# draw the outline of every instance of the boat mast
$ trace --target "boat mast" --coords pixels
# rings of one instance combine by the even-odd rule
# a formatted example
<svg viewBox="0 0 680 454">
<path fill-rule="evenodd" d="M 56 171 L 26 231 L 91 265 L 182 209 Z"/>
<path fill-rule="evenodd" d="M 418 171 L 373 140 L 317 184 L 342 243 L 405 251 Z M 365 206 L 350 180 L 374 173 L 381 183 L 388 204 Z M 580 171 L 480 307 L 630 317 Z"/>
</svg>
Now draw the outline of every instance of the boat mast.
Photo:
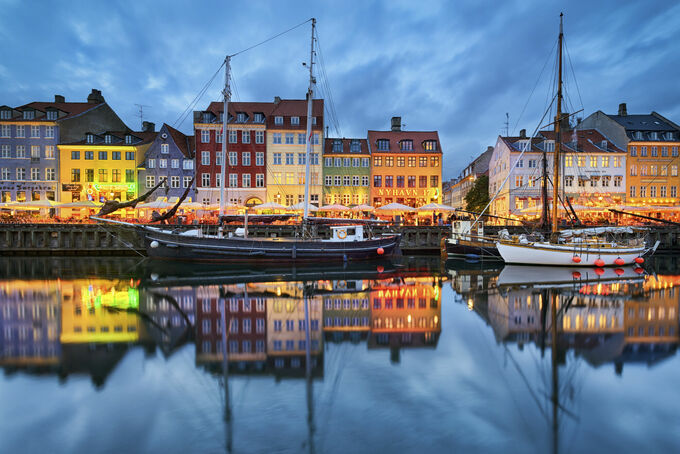
<svg viewBox="0 0 680 454">
<path fill-rule="evenodd" d="M 225 204 L 225 188 L 226 172 L 227 150 L 227 146 L 228 134 L 227 130 L 228 118 L 228 105 L 231 97 L 230 80 L 230 62 L 231 56 L 226 56 L 225 61 L 225 87 L 223 91 L 223 114 L 222 137 L 222 154 L 221 171 L 220 192 L 219 215 L 220 219 L 224 214 Z"/>
<path fill-rule="evenodd" d="M 313 75 L 314 55 L 314 39 L 316 18 L 312 18 L 311 48 L 310 51 L 309 76 L 309 86 L 307 94 L 307 127 L 306 134 L 307 138 L 306 143 L 306 164 L 305 183 L 304 206 L 304 211 L 303 220 L 305 224 L 308 217 L 309 201 L 310 169 L 310 161 L 311 155 L 313 134 L 312 131 L 312 109 L 315 79 Z"/>
<path fill-rule="evenodd" d="M 560 125 L 562 118 L 561 108 L 562 96 L 562 54 L 563 32 L 563 12 L 560 15 L 560 28 L 558 42 L 559 51 L 558 55 L 558 79 L 557 108 L 556 119 L 554 129 L 556 134 L 556 140 L 554 153 L 553 172 L 553 191 L 552 214 L 552 232 L 555 233 L 558 229 L 558 206 L 560 171 L 560 162 L 561 132 Z"/>
</svg>

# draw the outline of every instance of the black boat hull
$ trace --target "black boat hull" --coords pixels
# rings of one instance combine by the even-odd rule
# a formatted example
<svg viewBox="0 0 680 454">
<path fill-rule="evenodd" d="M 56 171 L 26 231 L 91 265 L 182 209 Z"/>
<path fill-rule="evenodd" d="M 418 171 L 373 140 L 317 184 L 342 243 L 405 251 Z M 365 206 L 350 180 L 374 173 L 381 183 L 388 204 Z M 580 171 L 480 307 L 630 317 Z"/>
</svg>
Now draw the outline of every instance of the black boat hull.
<svg viewBox="0 0 680 454">
<path fill-rule="evenodd" d="M 494 243 L 484 241 L 466 240 L 452 240 L 450 239 L 446 241 L 446 251 L 448 258 L 473 258 L 503 261 Z"/>
<path fill-rule="evenodd" d="M 392 256 L 398 249 L 401 237 L 397 234 L 375 239 L 352 242 L 335 242 L 331 241 L 273 238 L 211 238 L 181 235 L 179 234 L 146 229 L 143 233 L 148 256 L 154 258 L 199 261 L 242 262 L 316 262 L 374 260 Z"/>
</svg>

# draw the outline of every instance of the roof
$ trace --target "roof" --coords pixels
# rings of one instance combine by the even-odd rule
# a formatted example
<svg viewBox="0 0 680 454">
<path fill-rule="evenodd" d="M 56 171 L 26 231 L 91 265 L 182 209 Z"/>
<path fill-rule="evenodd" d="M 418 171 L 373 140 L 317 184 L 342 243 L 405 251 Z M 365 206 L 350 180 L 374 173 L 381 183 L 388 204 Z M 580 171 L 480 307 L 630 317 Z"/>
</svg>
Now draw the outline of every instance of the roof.
<svg viewBox="0 0 680 454">
<path fill-rule="evenodd" d="M 86 133 L 86 134 L 91 134 L 95 137 L 93 143 L 88 143 L 86 137 L 83 140 L 69 143 L 62 145 L 93 145 L 118 146 L 141 145 L 154 141 L 159 132 L 146 132 L 124 131 L 107 131 L 98 134 L 92 133 Z M 133 137 L 133 144 L 125 144 L 125 136 L 129 134 Z M 105 143 L 104 137 L 108 134 L 112 136 L 112 143 Z M 138 139 L 134 142 L 134 138 Z"/>
<path fill-rule="evenodd" d="M 679 141 L 680 127 L 656 112 L 650 114 L 620 115 L 607 115 L 613 120 L 623 126 L 629 139 L 633 140 L 656 141 Z M 661 133 L 654 138 L 651 133 Z M 662 133 L 673 133 L 669 136 Z M 640 133 L 639 137 L 634 133 Z"/>
<path fill-rule="evenodd" d="M 270 115 L 267 119 L 267 128 L 276 129 L 296 129 L 294 130 L 306 129 L 307 113 L 307 100 L 281 100 L 275 103 L 275 107 Z M 324 99 L 314 99 L 312 103 L 312 116 L 317 118 L 317 122 L 312 128 L 320 131 L 323 127 Z M 283 117 L 283 124 L 275 124 L 275 117 Z M 299 124 L 292 124 L 290 117 L 299 117 Z"/>
<path fill-rule="evenodd" d="M 264 123 L 254 121 L 255 112 L 264 114 L 267 128 L 282 129 L 306 129 L 307 104 L 307 100 L 284 100 L 276 99 L 272 102 L 230 102 L 228 107 L 229 111 L 229 124 L 262 124 Z M 223 111 L 223 102 L 213 101 L 205 111 L 195 111 L 193 120 L 197 123 L 205 123 L 204 119 L 199 116 L 205 112 L 212 114 L 209 123 L 218 123 L 220 115 Z M 324 110 L 324 99 L 315 99 L 313 102 L 313 116 L 322 119 Z M 275 124 L 275 116 L 280 116 L 284 117 L 284 124 Z M 246 113 L 244 121 L 237 121 L 238 113 Z M 291 124 L 290 117 L 299 117 L 299 124 Z M 318 124 L 314 125 L 314 129 L 322 129 L 323 121 L 316 120 Z"/>
<path fill-rule="evenodd" d="M 596 129 L 585 129 L 581 130 L 573 130 L 563 133 L 562 142 L 563 151 L 568 152 L 599 153 L 603 152 L 626 153 L 609 140 Z M 542 153 L 544 150 L 544 141 L 549 140 L 556 141 L 556 133 L 553 131 L 541 131 L 538 136 L 531 138 L 531 152 L 537 152 Z M 521 151 L 517 145 L 518 142 L 530 139 L 528 137 L 500 137 L 512 151 L 517 152 Z M 576 144 L 574 144 L 574 132 L 576 135 Z M 606 149 L 602 146 L 604 141 L 606 141 Z"/>
<path fill-rule="evenodd" d="M 368 143 L 372 152 L 390 152 L 399 153 L 403 152 L 410 153 L 434 153 L 438 154 L 442 153 L 442 148 L 439 139 L 437 131 L 380 131 L 368 130 Z M 413 150 L 403 151 L 394 145 L 401 142 L 403 140 L 413 140 Z M 390 150 L 377 150 L 377 141 L 381 139 L 386 139 L 390 141 Z M 436 141 L 438 145 L 436 150 L 425 150 L 423 143 L 430 140 Z"/>
<path fill-rule="evenodd" d="M 191 143 L 191 139 L 193 139 L 193 136 L 187 136 L 181 132 L 170 126 L 164 123 L 161 128 L 165 127 L 170 135 L 173 141 L 185 157 L 189 158 L 193 158 L 193 153 L 194 149 Z"/>
<path fill-rule="evenodd" d="M 59 121 L 79 115 L 91 109 L 96 108 L 104 104 L 104 103 L 70 102 L 59 103 L 51 102 L 32 102 L 12 109 L 18 113 L 12 117 L 11 121 L 54 121 L 56 120 L 47 120 L 45 113 L 48 110 L 57 110 L 66 114 L 58 117 L 57 121 Z M 22 115 L 17 112 L 33 109 L 44 114 L 32 120 L 23 120 Z"/>
<path fill-rule="evenodd" d="M 237 113 L 246 113 L 246 121 L 240 123 L 249 124 L 263 124 L 254 122 L 254 113 L 260 113 L 264 114 L 265 118 L 270 115 L 275 106 L 273 102 L 230 102 L 228 108 L 230 114 L 229 123 L 236 125 Z M 212 101 L 205 111 L 213 114 L 212 122 L 219 122 L 219 117 L 223 112 L 223 102 Z"/>
<path fill-rule="evenodd" d="M 369 154 L 368 144 L 366 139 L 338 138 L 326 138 L 324 142 L 324 149 L 323 154 L 351 154 L 355 155 L 362 154 Z M 350 147 L 351 143 L 356 140 L 358 140 L 360 145 L 360 151 L 356 152 L 350 151 Z M 334 143 L 338 140 L 342 142 L 342 150 L 338 151 L 334 150 Z"/>
</svg>

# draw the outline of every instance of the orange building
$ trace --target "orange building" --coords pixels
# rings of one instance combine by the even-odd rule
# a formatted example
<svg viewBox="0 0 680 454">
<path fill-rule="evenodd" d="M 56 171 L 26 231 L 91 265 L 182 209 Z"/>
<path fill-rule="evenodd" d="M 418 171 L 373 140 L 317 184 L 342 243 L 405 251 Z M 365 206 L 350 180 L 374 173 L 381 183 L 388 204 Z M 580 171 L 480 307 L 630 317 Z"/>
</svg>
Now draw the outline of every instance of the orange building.
<svg viewBox="0 0 680 454">
<path fill-rule="evenodd" d="M 434 202 L 441 203 L 442 150 L 437 131 L 428 132 L 416 131 L 401 131 L 401 117 L 392 117 L 392 131 L 368 131 L 368 146 L 372 157 L 371 174 L 370 203 L 376 207 L 395 202 L 417 207 Z"/>
</svg>

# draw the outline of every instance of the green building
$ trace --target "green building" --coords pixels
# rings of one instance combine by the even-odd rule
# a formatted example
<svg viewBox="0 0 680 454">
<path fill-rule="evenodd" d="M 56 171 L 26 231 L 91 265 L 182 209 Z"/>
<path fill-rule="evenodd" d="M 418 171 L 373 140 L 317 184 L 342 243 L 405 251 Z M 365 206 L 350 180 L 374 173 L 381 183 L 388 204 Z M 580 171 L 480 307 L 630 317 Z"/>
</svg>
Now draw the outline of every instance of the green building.
<svg viewBox="0 0 680 454">
<path fill-rule="evenodd" d="M 323 173 L 324 177 L 323 196 L 323 204 L 341 204 L 347 206 L 363 204 L 367 204 L 369 199 L 370 184 L 370 153 L 365 139 L 348 139 L 326 138 L 324 144 L 323 159 Z"/>
</svg>

